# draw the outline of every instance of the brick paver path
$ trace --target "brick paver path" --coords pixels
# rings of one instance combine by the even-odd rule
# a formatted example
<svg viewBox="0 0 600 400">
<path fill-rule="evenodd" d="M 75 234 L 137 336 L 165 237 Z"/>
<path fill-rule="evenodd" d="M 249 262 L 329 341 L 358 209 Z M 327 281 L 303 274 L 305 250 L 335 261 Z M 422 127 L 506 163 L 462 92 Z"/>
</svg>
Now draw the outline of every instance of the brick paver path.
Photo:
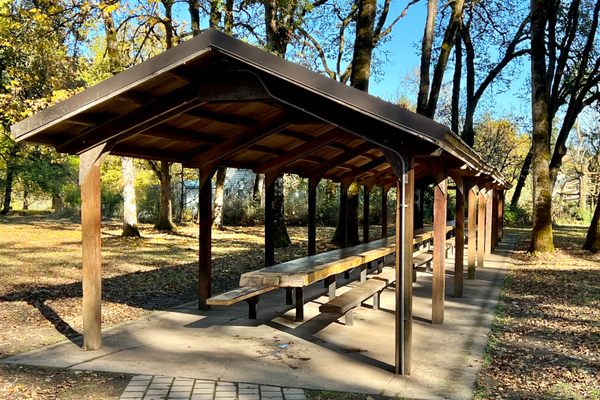
<svg viewBox="0 0 600 400">
<path fill-rule="evenodd" d="M 176 378 L 164 376 L 156 376 L 141 375 L 133 377 L 121 396 L 121 400 L 250 400 L 306 400 L 304 389 L 288 388 L 272 386 L 193 379 L 185 378 Z"/>
</svg>

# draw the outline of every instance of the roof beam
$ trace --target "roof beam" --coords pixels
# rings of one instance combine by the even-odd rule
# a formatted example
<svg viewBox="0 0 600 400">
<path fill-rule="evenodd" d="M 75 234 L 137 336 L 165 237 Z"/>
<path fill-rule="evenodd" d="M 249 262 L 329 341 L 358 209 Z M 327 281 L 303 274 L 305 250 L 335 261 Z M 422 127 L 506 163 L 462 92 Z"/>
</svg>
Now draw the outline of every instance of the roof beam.
<svg viewBox="0 0 600 400">
<path fill-rule="evenodd" d="M 209 101 L 222 101 L 259 100 L 270 96 L 259 83 L 239 76 L 224 76 L 220 77 L 212 77 L 210 81 L 201 82 L 184 86 L 165 95 L 151 100 L 132 111 L 114 118 L 102 124 L 92 127 L 57 147 L 58 152 L 75 153 L 81 153 L 99 144 L 110 141 L 117 142 L 121 138 L 145 131 L 189 110 Z"/>
<path fill-rule="evenodd" d="M 388 175 L 393 172 L 390 165 L 390 168 L 386 168 L 385 170 L 378 172 L 373 175 L 356 180 L 359 185 L 368 185 L 366 186 L 372 185 L 370 186 L 377 184 L 380 179 Z"/>
<path fill-rule="evenodd" d="M 222 139 L 212 135 L 197 131 L 172 127 L 165 125 L 160 125 L 140 133 L 140 135 L 160 138 L 177 140 L 194 143 L 195 144 L 217 144 L 222 142 Z"/>
<path fill-rule="evenodd" d="M 369 142 L 366 142 L 341 154 L 331 159 L 322 165 L 318 166 L 314 168 L 308 172 L 307 176 L 312 177 L 321 177 L 325 175 L 331 169 L 351 160 L 356 157 L 367 152 L 368 151 L 373 149 L 373 144 Z"/>
<path fill-rule="evenodd" d="M 240 151 L 244 150 L 252 146 L 262 139 L 279 131 L 290 125 L 287 114 L 284 113 L 266 121 L 262 122 L 254 127 L 230 139 L 203 152 L 187 157 L 190 161 L 184 164 L 187 167 L 195 167 L 202 168 L 218 162 L 221 159 L 225 159 Z"/>
<path fill-rule="evenodd" d="M 234 126 L 238 126 L 246 128 L 254 126 L 258 121 L 254 119 L 242 116 L 222 113 L 209 110 L 205 109 L 201 107 L 198 107 L 189 111 L 184 114 L 197 118 L 213 120 L 218 122 Z"/>
<path fill-rule="evenodd" d="M 339 139 L 342 134 L 333 126 L 331 126 L 319 136 L 311 140 L 288 151 L 283 155 L 267 162 L 255 169 L 255 173 L 266 173 L 275 171 L 282 168 L 291 163 L 298 160 L 327 145 Z"/>
<path fill-rule="evenodd" d="M 355 177 L 361 174 L 369 171 L 383 164 L 388 162 L 386 157 L 382 156 L 363 165 L 350 171 L 345 173 L 339 177 L 339 180 L 342 181 Z"/>
<path fill-rule="evenodd" d="M 115 155 L 154 160 L 160 159 L 166 161 L 180 163 L 183 161 L 182 158 L 175 154 L 171 154 L 170 152 L 158 149 L 147 148 L 124 144 L 117 144 L 111 149 L 111 154 Z"/>
</svg>

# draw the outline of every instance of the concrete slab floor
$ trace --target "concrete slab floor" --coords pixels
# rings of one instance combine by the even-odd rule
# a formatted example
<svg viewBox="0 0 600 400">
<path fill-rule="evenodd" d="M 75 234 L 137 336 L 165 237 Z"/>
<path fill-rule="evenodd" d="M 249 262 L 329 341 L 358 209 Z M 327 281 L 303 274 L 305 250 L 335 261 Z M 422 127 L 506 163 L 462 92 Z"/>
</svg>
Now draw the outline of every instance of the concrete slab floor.
<svg viewBox="0 0 600 400">
<path fill-rule="evenodd" d="M 505 237 L 495 253 L 486 259 L 485 268 L 477 270 L 477 280 L 464 280 L 464 298 L 452 297 L 452 280 L 453 260 L 447 259 L 445 322 L 441 325 L 431 325 L 431 274 L 420 273 L 414 287 L 413 351 L 411 376 L 398 376 L 391 372 L 394 360 L 394 290 L 386 289 L 381 297 L 381 308 L 378 312 L 369 308 L 370 301 L 355 310 L 354 326 L 344 326 L 343 320 L 318 312 L 319 305 L 326 301 L 325 290 L 319 281 L 306 289 L 305 323 L 295 323 L 293 306 L 285 306 L 285 290 L 273 291 L 261 297 L 258 307 L 259 320 L 247 319 L 247 304 L 243 304 L 199 312 L 193 302 L 165 311 L 156 312 L 139 320 L 103 331 L 103 349 L 84 352 L 77 344 L 67 341 L 3 360 L 7 363 L 23 364 L 150 375 L 155 375 L 322 390 L 365 393 L 423 399 L 471 399 L 476 375 L 481 363 L 499 293 L 515 242 L 513 238 Z M 338 294 L 348 289 L 340 286 Z"/>
</svg>

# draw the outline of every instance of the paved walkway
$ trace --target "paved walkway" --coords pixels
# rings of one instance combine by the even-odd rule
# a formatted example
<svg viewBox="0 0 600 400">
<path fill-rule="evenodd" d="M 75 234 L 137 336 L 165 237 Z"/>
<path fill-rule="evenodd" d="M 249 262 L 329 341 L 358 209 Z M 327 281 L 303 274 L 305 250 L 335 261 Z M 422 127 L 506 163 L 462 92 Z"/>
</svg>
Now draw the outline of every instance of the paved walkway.
<svg viewBox="0 0 600 400">
<path fill-rule="evenodd" d="M 139 375 L 133 377 L 122 395 L 120 400 L 236 400 L 306 400 L 304 390 L 295 388 L 283 388 L 274 386 L 229 382 L 159 376 Z"/>
<path fill-rule="evenodd" d="M 163 312 L 157 312 L 133 322 L 103 331 L 103 348 L 96 351 L 82 351 L 77 345 L 67 341 L 13 357 L 2 362 L 147 375 L 173 376 L 212 381 L 245 382 L 261 385 L 361 393 L 424 399 L 471 399 L 477 372 L 481 365 L 501 285 L 515 242 L 507 237 L 497 251 L 486 259 L 486 268 L 477 269 L 477 280 L 465 280 L 464 298 L 452 297 L 453 262 L 447 261 L 445 314 L 444 325 L 431 325 L 431 274 L 418 273 L 418 282 L 414 284 L 412 372 L 410 376 L 398 376 L 391 372 L 394 360 L 395 291 L 390 288 L 381 293 L 380 310 L 373 310 L 369 303 L 355 310 L 354 326 L 346 326 L 330 315 L 319 313 L 319 305 L 327 300 L 321 282 L 306 289 L 305 323 L 294 322 L 294 306 L 285 306 L 285 291 L 273 291 L 262 297 L 258 308 L 259 320 L 248 320 L 246 303 L 224 308 L 216 307 L 210 311 L 197 311 L 197 304 L 191 303 Z M 340 286 L 338 294 L 348 289 Z"/>
</svg>

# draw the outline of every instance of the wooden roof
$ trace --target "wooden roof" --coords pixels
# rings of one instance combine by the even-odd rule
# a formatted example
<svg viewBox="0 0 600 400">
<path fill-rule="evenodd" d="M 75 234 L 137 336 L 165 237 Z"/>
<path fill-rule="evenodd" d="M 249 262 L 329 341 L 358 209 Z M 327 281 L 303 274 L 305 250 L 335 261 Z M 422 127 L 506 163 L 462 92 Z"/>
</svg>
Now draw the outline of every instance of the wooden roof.
<svg viewBox="0 0 600 400">
<path fill-rule="evenodd" d="M 184 167 L 213 168 L 220 165 L 254 170 L 259 173 L 280 172 L 327 178 L 337 181 L 355 180 L 368 185 L 383 185 L 394 181 L 394 174 L 381 148 L 416 156 L 416 178 L 428 177 L 430 162 L 437 162 L 457 174 L 478 177 L 499 186 L 508 186 L 502 177 L 457 136 L 446 127 L 431 120 L 325 77 L 215 30 L 209 30 L 184 43 L 79 93 L 12 126 L 11 131 L 17 140 L 53 145 L 59 152 L 78 154 L 105 143 L 111 154 L 183 163 Z"/>
</svg>

